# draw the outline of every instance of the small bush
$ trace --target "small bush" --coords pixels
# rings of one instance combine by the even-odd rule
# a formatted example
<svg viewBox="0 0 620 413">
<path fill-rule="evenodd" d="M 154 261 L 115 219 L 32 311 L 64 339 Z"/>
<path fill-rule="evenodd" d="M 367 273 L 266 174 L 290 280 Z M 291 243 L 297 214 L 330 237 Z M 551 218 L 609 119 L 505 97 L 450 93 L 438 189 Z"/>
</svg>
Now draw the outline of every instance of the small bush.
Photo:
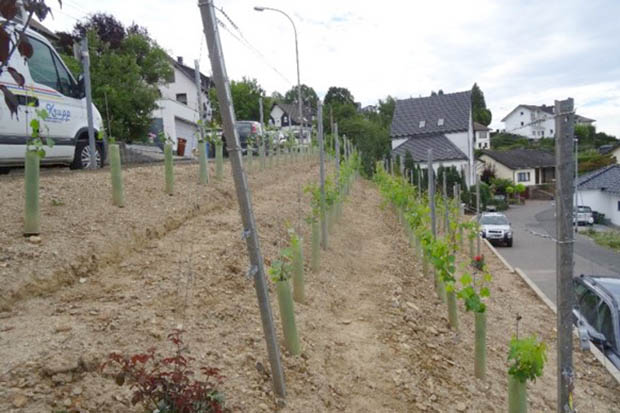
<svg viewBox="0 0 620 413">
<path fill-rule="evenodd" d="M 111 365 L 121 368 L 114 373 L 116 384 L 121 386 L 128 383 L 134 390 L 131 402 L 134 406 L 140 402 L 148 412 L 169 413 L 223 413 L 223 395 L 216 390 L 216 384 L 220 384 L 223 378 L 217 368 L 201 367 L 200 370 L 205 377 L 204 381 L 193 379 L 194 373 L 188 365 L 193 359 L 183 355 L 186 349 L 181 338 L 183 331 L 175 329 L 167 338 L 176 346 L 175 354 L 171 357 L 161 357 L 155 353 L 155 348 L 149 349 L 146 353 L 129 356 L 113 353 L 108 356 L 108 361 L 102 365 L 102 371 Z"/>
</svg>

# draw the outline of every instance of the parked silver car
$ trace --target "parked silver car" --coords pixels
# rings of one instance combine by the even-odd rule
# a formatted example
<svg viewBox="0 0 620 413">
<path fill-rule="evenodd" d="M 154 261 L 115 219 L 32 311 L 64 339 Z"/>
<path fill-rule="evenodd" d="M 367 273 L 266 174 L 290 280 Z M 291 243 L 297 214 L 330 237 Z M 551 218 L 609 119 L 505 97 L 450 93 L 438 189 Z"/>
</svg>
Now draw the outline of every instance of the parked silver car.
<svg viewBox="0 0 620 413">
<path fill-rule="evenodd" d="M 580 205 L 574 210 L 573 219 L 573 225 L 576 219 L 578 225 L 594 225 L 594 219 L 592 209 L 588 206 Z"/>
<path fill-rule="evenodd" d="M 479 219 L 480 229 L 480 235 L 493 243 L 503 243 L 508 247 L 512 247 L 513 243 L 513 232 L 509 221 L 504 214 L 495 212 L 481 214 Z"/>
<path fill-rule="evenodd" d="M 575 306 L 573 310 L 574 320 L 579 329 L 580 337 L 585 341 L 589 340 L 597 346 L 618 369 L 620 366 L 620 279 L 613 277 L 585 275 L 573 278 L 575 293 Z"/>
</svg>

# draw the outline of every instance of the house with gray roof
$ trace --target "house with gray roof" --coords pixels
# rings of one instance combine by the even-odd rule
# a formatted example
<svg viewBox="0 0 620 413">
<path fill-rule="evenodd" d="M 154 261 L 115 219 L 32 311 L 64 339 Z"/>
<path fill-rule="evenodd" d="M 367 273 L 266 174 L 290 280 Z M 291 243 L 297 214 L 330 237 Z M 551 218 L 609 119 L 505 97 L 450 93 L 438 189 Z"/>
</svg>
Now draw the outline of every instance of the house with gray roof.
<svg viewBox="0 0 620 413">
<path fill-rule="evenodd" d="M 433 149 L 434 169 L 442 165 L 446 167 L 454 166 L 459 170 L 464 170 L 468 186 L 474 181 L 474 137 L 471 98 L 471 91 L 466 91 L 447 94 L 441 93 L 425 97 L 405 99 L 396 101 L 391 127 L 392 158 L 400 157 L 402 164 L 408 152 L 412 157 L 414 162 L 423 168 L 427 167 L 428 149 Z"/>
<path fill-rule="evenodd" d="M 526 186 L 531 186 L 552 183 L 555 179 L 555 156 L 553 152 L 541 150 L 529 149 L 514 149 L 503 151 L 483 150 L 478 160 L 484 165 L 482 169 L 493 169 L 496 178 L 509 179 L 515 184 L 522 184 Z"/>
<path fill-rule="evenodd" d="M 313 113 L 312 108 L 307 105 L 302 106 L 303 118 L 299 113 L 299 108 L 297 103 L 285 103 L 277 102 L 272 105 L 270 112 L 270 117 L 269 124 L 279 129 L 285 131 L 291 130 L 298 134 L 301 125 L 303 132 L 303 140 L 309 139 L 311 130 L 311 126 L 313 118 Z"/>
<path fill-rule="evenodd" d="M 579 177 L 578 179 L 577 192 L 578 201 L 579 205 L 583 205 L 591 207 L 595 211 L 605 214 L 605 218 L 611 221 L 613 225 L 620 226 L 620 165 L 614 164 L 602 168 Z"/>
<path fill-rule="evenodd" d="M 532 140 L 538 140 L 542 138 L 551 138 L 555 137 L 555 126 L 554 107 L 544 104 L 539 106 L 535 105 L 519 104 L 502 119 L 505 125 L 505 132 L 522 136 Z M 595 120 L 576 114 L 575 119 L 575 124 L 593 124 Z"/>
</svg>

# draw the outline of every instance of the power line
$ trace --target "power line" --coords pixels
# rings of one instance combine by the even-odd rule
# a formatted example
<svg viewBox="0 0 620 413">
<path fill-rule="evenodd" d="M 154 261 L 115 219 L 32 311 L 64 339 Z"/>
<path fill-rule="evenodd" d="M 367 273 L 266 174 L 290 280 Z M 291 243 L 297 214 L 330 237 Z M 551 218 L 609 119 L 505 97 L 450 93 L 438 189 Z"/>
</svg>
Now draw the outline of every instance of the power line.
<svg viewBox="0 0 620 413">
<path fill-rule="evenodd" d="M 220 12 L 237 32 L 239 36 L 235 35 L 220 19 L 217 19 L 217 23 L 232 36 L 243 45 L 251 51 L 257 56 L 270 68 L 290 85 L 294 84 L 289 79 L 276 68 L 269 63 L 269 61 L 260 50 L 251 44 L 243 34 L 240 29 L 238 25 L 226 14 L 222 8 L 216 8 L 216 10 Z"/>
</svg>

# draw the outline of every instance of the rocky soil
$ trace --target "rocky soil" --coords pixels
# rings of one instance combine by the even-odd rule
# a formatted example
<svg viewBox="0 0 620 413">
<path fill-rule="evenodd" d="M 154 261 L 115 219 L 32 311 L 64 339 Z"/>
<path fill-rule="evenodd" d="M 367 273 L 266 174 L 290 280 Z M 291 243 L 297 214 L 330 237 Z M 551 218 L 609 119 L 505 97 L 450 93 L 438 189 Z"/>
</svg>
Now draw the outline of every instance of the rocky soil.
<svg viewBox="0 0 620 413">
<path fill-rule="evenodd" d="M 0 177 L 1 212 L 0 265 L 2 308 L 0 315 L 0 412 L 142 412 L 130 403 L 131 389 L 117 386 L 112 376 L 98 369 L 111 351 L 132 355 L 153 346 L 167 354 L 173 350 L 165 336 L 175 328 L 186 329 L 184 338 L 196 366 L 218 366 L 226 378 L 221 386 L 231 412 L 281 412 L 337 411 L 358 412 L 485 412 L 506 410 L 506 355 L 516 313 L 522 314 L 521 333 L 541 336 L 549 345 L 549 360 L 543 376 L 528 387 L 531 412 L 555 411 L 555 317 L 516 275 L 509 273 L 488 249 L 483 250 L 494 277 L 488 311 L 488 377 L 484 380 L 473 379 L 473 317 L 460 308 L 460 332 L 449 330 L 445 305 L 438 300 L 392 210 L 385 207 L 373 183 L 358 180 L 343 209 L 343 215 L 330 237 L 330 248 L 322 254 L 320 271 L 315 274 L 306 266 L 307 303 L 295 305 L 303 352 L 298 358 L 282 353 L 288 393 L 285 406 L 274 399 L 253 282 L 245 277 L 248 265 L 232 179 L 210 183 L 206 189 L 197 185 L 197 164 L 177 166 L 177 193 L 171 197 L 163 194 L 163 166 L 158 164 L 126 170 L 127 208 L 111 208 L 108 171 L 53 174 L 42 178 L 42 235 L 30 240 L 21 236 L 23 181 L 18 177 Z M 318 164 L 308 161 L 252 172 L 249 179 L 264 257 L 269 263 L 285 245 L 287 224 L 297 225 L 309 211 L 309 202 L 301 187 L 318 179 Z M 576 404 L 582 412 L 620 412 L 620 392 L 617 384 L 589 353 L 575 352 Z M 307 225 L 302 223 L 306 256 L 309 263 L 309 235 Z M 270 295 L 278 332 L 282 336 L 273 289 Z"/>
</svg>

